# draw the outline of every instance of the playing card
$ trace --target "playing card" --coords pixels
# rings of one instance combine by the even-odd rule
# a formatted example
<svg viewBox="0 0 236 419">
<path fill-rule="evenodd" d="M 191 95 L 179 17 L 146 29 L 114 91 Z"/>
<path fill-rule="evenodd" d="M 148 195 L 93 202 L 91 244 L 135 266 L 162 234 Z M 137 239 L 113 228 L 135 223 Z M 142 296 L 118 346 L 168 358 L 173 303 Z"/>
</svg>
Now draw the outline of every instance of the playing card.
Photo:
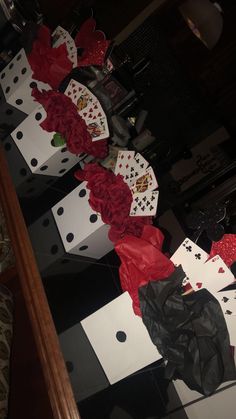
<svg viewBox="0 0 236 419">
<path fill-rule="evenodd" d="M 200 279 L 199 274 L 200 270 L 204 263 L 208 258 L 208 254 L 204 251 L 197 245 L 189 239 L 187 237 L 172 256 L 171 259 L 173 263 L 177 266 L 181 265 L 186 275 L 183 285 L 185 285 L 189 282 L 192 284 Z"/>
<path fill-rule="evenodd" d="M 138 192 L 141 193 L 149 190 L 151 191 L 157 188 L 159 186 L 158 185 L 153 169 L 150 167 L 143 172 L 134 180 L 135 176 L 135 173 L 130 173 L 129 180 L 131 184 L 131 191 L 134 193 Z"/>
<path fill-rule="evenodd" d="M 133 182 L 134 182 L 135 179 L 147 168 L 149 164 L 140 153 L 137 153 L 134 157 L 131 167 L 129 178 L 126 179 Z M 130 178 L 131 175 L 131 180 Z"/>
<path fill-rule="evenodd" d="M 80 83 L 72 79 L 67 87 L 65 91 L 65 95 L 71 98 L 72 102 L 76 105 L 79 113 L 88 106 L 94 101 L 96 101 L 96 97 L 91 93 L 87 87 Z M 80 115 L 84 118 L 85 120 L 84 115 Z"/>
<path fill-rule="evenodd" d="M 117 175 L 119 174 L 123 176 L 124 177 L 124 181 L 129 184 L 129 182 L 128 180 L 130 172 L 131 164 L 133 160 L 135 152 L 133 151 L 127 150 L 123 151 L 123 150 L 118 152 L 118 156 L 115 169 L 115 174 Z"/>
<path fill-rule="evenodd" d="M 232 290 L 230 291 L 224 291 L 218 292 L 213 294 L 214 296 L 219 302 L 221 306 L 223 312 L 227 327 L 230 339 L 230 343 L 232 346 L 236 346 L 236 326 L 235 328 L 236 320 L 236 290 Z"/>
<path fill-rule="evenodd" d="M 220 304 L 223 312 L 225 316 L 229 316 L 234 315 L 236 316 L 236 290 L 232 290 L 228 291 L 221 291 L 213 294 Z"/>
<path fill-rule="evenodd" d="M 204 288 L 208 289 L 209 292 L 214 293 L 221 290 L 227 286 L 234 281 L 234 276 L 232 273 L 223 261 L 220 256 L 217 255 L 208 261 L 203 265 L 199 271 L 198 277 L 193 281 L 190 280 L 191 285 L 195 291 Z"/>
<path fill-rule="evenodd" d="M 143 193 L 138 193 L 133 195 L 133 200 L 130 211 L 130 216 L 155 216 L 156 214 L 158 201 L 159 191 L 147 191 Z"/>
<path fill-rule="evenodd" d="M 66 30 L 59 26 L 55 29 L 55 30 L 52 35 L 53 39 L 53 46 L 54 48 L 58 47 L 64 43 L 66 44 L 69 60 L 73 63 L 73 67 L 77 67 L 77 49 L 74 40 Z"/>
</svg>

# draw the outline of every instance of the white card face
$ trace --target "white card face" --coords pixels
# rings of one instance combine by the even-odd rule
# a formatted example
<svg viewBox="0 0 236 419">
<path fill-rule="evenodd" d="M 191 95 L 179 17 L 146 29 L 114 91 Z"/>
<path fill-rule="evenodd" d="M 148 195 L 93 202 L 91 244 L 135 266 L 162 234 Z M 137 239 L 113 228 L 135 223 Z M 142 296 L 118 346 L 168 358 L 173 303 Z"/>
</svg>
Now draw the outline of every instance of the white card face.
<svg viewBox="0 0 236 419">
<path fill-rule="evenodd" d="M 64 43 L 66 43 L 67 50 L 68 52 L 68 56 L 73 65 L 74 68 L 77 67 L 77 49 L 74 40 L 66 30 L 59 26 L 55 29 L 55 30 L 52 35 L 53 37 L 53 47 L 58 47 Z"/>
<path fill-rule="evenodd" d="M 133 193 L 139 192 L 140 193 L 150 190 L 150 191 L 155 190 L 158 186 L 158 185 L 153 169 L 150 167 L 143 172 L 134 180 L 134 175 L 130 174 L 131 189 Z"/>
<path fill-rule="evenodd" d="M 230 339 L 230 343 L 232 346 L 236 346 L 236 290 L 233 290 L 229 291 L 224 291 L 218 292 L 213 294 L 214 296 L 219 302 L 221 306 L 227 326 L 229 334 Z"/>
<path fill-rule="evenodd" d="M 155 216 L 156 214 L 158 202 L 159 191 L 147 191 L 143 193 L 137 193 L 133 195 L 133 200 L 130 211 L 130 216 Z"/>
<path fill-rule="evenodd" d="M 130 172 L 131 167 L 133 160 L 135 152 L 133 151 L 126 150 L 122 150 L 118 152 L 118 155 L 115 170 L 115 174 L 117 175 L 119 174 L 123 176 L 124 177 L 124 181 L 129 184 L 129 180 L 128 180 Z"/>
<path fill-rule="evenodd" d="M 202 288 L 206 288 L 209 292 L 214 293 L 221 290 L 232 283 L 234 280 L 234 276 L 232 273 L 223 261 L 220 256 L 217 255 L 209 260 L 203 265 L 199 271 L 198 277 L 193 281 L 189 280 L 194 290 L 196 291 Z"/>
<path fill-rule="evenodd" d="M 149 164 L 140 153 L 137 153 L 134 157 L 131 167 L 129 177 L 126 176 L 126 179 L 130 184 L 133 183 L 136 178 L 147 168 Z"/>
<path fill-rule="evenodd" d="M 219 301 L 220 304 L 225 317 L 233 315 L 236 316 L 236 290 L 231 290 L 229 291 L 224 291 L 218 292 L 213 294 L 215 298 Z M 236 318 L 235 316 L 235 320 L 236 322 Z"/>
<path fill-rule="evenodd" d="M 72 101 L 77 107 L 79 115 L 85 120 L 87 127 L 88 131 L 92 137 L 92 141 L 98 141 L 109 137 L 109 129 L 106 115 L 101 105 L 96 96 L 92 94 L 88 88 L 82 84 L 74 80 L 71 80 L 65 92 L 66 95 L 71 98 Z"/>
<path fill-rule="evenodd" d="M 125 293 L 82 321 L 81 324 L 99 360 L 110 383 L 113 384 L 155 361 L 161 359 L 161 356 L 152 342 L 146 329 L 140 317 L 135 315 L 132 308 L 132 301 L 128 293 Z"/>
<path fill-rule="evenodd" d="M 171 259 L 173 263 L 177 266 L 182 265 L 183 270 L 186 274 L 186 278 L 184 283 L 190 282 L 192 286 L 194 281 L 199 281 L 199 274 L 200 270 L 204 264 L 204 263 L 208 258 L 208 254 L 204 251 L 197 245 L 189 239 L 187 237 L 172 256 Z"/>
</svg>

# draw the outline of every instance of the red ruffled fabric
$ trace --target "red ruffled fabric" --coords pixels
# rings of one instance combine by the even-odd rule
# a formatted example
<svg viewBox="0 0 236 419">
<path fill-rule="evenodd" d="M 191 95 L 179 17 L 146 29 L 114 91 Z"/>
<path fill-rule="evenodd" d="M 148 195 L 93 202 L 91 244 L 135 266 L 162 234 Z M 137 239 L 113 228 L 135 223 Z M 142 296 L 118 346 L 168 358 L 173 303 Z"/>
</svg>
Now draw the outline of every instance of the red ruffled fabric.
<svg viewBox="0 0 236 419">
<path fill-rule="evenodd" d="M 51 34 L 50 29 L 43 25 L 44 26 L 40 26 L 37 35 L 37 39 L 34 41 L 32 50 L 28 56 L 28 60 L 30 65 L 33 72 L 33 78 L 40 81 L 47 83 L 54 89 L 58 89 L 59 86 L 63 79 L 72 71 L 73 65 L 68 56 L 66 44 L 63 44 L 56 48 L 51 48 Z"/>
<path fill-rule="evenodd" d="M 236 234 L 225 234 L 221 240 L 217 242 L 213 242 L 212 245 L 210 253 L 209 258 L 211 258 L 217 255 L 219 255 L 223 260 L 228 267 L 230 267 L 236 260 Z"/>
<path fill-rule="evenodd" d="M 81 57 L 78 57 L 78 66 L 84 66 L 95 65 L 102 66 L 104 63 L 107 50 L 110 44 L 110 41 L 105 39 L 105 36 L 103 32 L 98 30 L 95 30 L 96 26 L 96 21 L 92 18 L 88 18 L 82 25 L 75 39 L 75 43 L 77 48 L 82 48 L 84 49 Z"/>
<path fill-rule="evenodd" d="M 150 224 L 152 219 L 151 217 L 130 217 L 129 214 L 132 201 L 132 195 L 128 186 L 124 181 L 122 175 L 117 175 L 96 163 L 86 164 L 83 170 L 80 170 L 75 173 L 76 178 L 81 181 L 87 181 L 87 188 L 90 189 L 90 197 L 89 202 L 92 209 L 101 214 L 102 221 L 106 224 L 110 225 L 109 238 L 114 244 L 118 240 L 127 235 L 132 235 L 140 237 L 142 233 L 144 224 Z"/>
<path fill-rule="evenodd" d="M 121 286 L 124 292 L 128 291 L 133 301 L 133 309 L 135 314 L 141 316 L 140 306 L 138 292 L 139 287 L 146 285 L 150 281 L 162 280 L 170 276 L 174 272 L 175 268 L 174 264 L 161 251 L 164 237 L 161 231 L 155 227 L 150 225 L 145 227 L 144 225 L 142 234 L 140 238 L 128 236 L 125 237 L 116 243 L 115 248 L 116 251 L 121 260 L 121 265 L 119 271 Z"/>
<path fill-rule="evenodd" d="M 62 93 L 50 90 L 41 92 L 36 88 L 32 90 L 32 94 L 37 101 L 43 106 L 47 113 L 47 118 L 39 125 L 45 130 L 49 132 L 57 132 L 61 134 L 61 136 L 65 138 L 68 150 L 72 153 L 77 155 L 81 153 L 86 153 L 95 157 L 102 158 L 102 159 L 106 157 L 108 153 L 108 149 L 107 140 L 102 140 L 93 142 L 89 133 L 85 122 L 78 113 L 77 109 L 69 97 L 68 97 Z"/>
</svg>

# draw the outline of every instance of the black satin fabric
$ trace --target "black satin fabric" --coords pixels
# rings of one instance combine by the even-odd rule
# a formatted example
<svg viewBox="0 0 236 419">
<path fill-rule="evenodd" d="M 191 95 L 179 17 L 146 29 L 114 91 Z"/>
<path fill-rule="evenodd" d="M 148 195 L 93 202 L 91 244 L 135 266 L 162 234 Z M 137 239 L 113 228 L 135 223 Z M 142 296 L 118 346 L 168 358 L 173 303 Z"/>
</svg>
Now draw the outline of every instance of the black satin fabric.
<svg viewBox="0 0 236 419">
<path fill-rule="evenodd" d="M 140 304 L 143 321 L 153 342 L 157 346 L 158 350 L 167 362 L 166 369 L 166 377 L 170 379 L 180 378 L 192 389 L 208 396 L 214 392 L 220 384 L 226 381 L 236 379 L 236 374 L 234 360 L 231 352 L 228 332 L 223 313 L 217 300 L 205 289 L 198 291 L 187 296 L 181 296 L 181 284 L 185 275 L 180 265 L 171 276 L 166 280 L 150 282 L 139 289 Z"/>
</svg>

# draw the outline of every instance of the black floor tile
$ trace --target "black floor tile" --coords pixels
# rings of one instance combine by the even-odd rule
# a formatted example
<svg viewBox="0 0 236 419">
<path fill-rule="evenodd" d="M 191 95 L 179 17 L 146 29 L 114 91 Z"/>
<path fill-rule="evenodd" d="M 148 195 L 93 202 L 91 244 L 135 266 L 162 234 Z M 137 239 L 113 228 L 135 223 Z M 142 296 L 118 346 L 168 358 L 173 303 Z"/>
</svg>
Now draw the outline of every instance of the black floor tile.
<svg viewBox="0 0 236 419">
<path fill-rule="evenodd" d="M 114 280 L 112 269 L 106 266 L 92 265 L 91 267 L 80 273 L 75 275 L 65 275 L 62 277 L 47 278 L 44 280 L 46 293 L 58 334 L 80 321 L 120 295 L 121 293 Z"/>
<path fill-rule="evenodd" d="M 133 418 L 136 419 L 145 419 L 150 417 L 154 417 L 157 419 L 164 417 L 166 410 L 158 391 L 157 390 L 154 382 L 149 372 L 139 373 L 139 372 L 134 375 L 127 378 L 111 386 L 105 390 L 79 404 L 78 406 L 82 419 L 108 419 L 110 414 L 115 406 L 119 406 Z"/>
</svg>

